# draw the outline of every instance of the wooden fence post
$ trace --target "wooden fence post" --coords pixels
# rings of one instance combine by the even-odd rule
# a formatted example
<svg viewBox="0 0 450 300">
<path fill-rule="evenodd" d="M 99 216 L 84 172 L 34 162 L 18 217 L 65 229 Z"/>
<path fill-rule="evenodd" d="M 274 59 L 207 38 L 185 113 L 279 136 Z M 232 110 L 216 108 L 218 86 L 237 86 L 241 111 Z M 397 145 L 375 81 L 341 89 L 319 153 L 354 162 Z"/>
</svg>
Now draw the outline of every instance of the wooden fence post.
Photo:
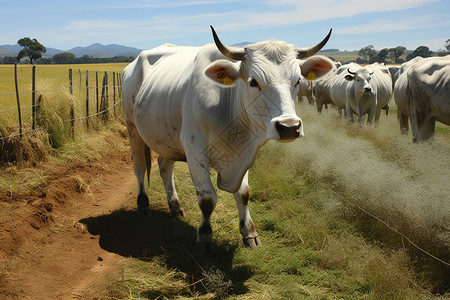
<svg viewBox="0 0 450 300">
<path fill-rule="evenodd" d="M 119 101 L 121 98 L 121 92 L 120 88 L 121 86 L 121 82 L 120 77 L 121 79 L 121 73 L 117 73 L 117 88 Z"/>
<path fill-rule="evenodd" d="M 34 131 L 36 127 L 36 110 L 37 112 L 36 103 L 36 66 L 33 66 L 32 69 L 32 130 Z"/>
<path fill-rule="evenodd" d="M 116 115 L 116 81 L 115 72 L 113 72 L 113 104 L 114 106 L 113 105 L 114 118 Z"/>
<path fill-rule="evenodd" d="M 108 117 L 107 112 L 108 114 L 108 102 L 107 91 L 107 87 L 108 79 L 106 71 L 105 74 L 103 78 L 102 91 L 100 107 L 100 112 L 102 115 L 105 122 L 107 121 Z"/>
<path fill-rule="evenodd" d="M 20 137 L 22 137 L 22 127 L 21 112 L 20 103 L 18 87 L 17 72 L 17 64 L 15 64 L 14 72 L 15 76 L 15 84 L 16 96 L 18 109 L 19 125 L 19 129 Z"/>
<path fill-rule="evenodd" d="M 109 86 L 108 82 L 109 84 L 108 75 L 106 71 L 105 72 L 105 91 L 106 107 L 106 114 L 108 117 L 107 113 L 108 115 L 109 103 Z"/>
<path fill-rule="evenodd" d="M 86 70 L 86 127 L 88 130 L 89 126 L 89 85 L 88 74 L 88 70 Z"/>
<path fill-rule="evenodd" d="M 74 128 L 75 124 L 74 108 L 74 104 L 72 102 L 70 110 L 71 125 L 72 137 L 73 139 L 75 136 L 75 132 Z M 69 89 L 70 95 L 73 95 L 73 86 L 72 73 L 72 69 L 69 69 Z"/>
<path fill-rule="evenodd" d="M 96 110 L 97 108 L 96 112 L 98 115 L 99 111 L 99 92 L 98 77 L 98 72 L 96 72 Z"/>
</svg>

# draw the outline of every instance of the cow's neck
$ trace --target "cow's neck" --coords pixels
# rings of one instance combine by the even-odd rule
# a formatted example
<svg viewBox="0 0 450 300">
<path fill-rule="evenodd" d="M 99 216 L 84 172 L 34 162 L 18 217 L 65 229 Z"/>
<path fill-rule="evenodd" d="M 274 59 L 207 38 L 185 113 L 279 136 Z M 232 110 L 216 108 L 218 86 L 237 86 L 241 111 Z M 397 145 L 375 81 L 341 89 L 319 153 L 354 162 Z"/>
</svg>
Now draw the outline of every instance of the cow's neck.
<svg viewBox="0 0 450 300">
<path fill-rule="evenodd" d="M 243 176 L 253 163 L 256 157 L 257 152 L 262 145 L 266 142 L 266 131 L 261 128 L 261 124 L 255 124 L 255 118 L 249 117 L 248 109 L 245 105 L 246 101 L 242 98 L 247 96 L 242 90 L 238 91 L 239 87 L 227 89 L 223 91 L 222 96 L 226 97 L 222 103 L 220 110 L 228 112 L 228 118 L 223 119 L 226 122 L 221 125 L 222 129 L 215 141 L 213 146 L 221 150 L 221 155 L 217 157 L 211 162 L 211 166 L 215 168 L 219 173 L 218 180 L 218 186 L 222 189 L 231 192 L 235 192 L 240 186 Z"/>
</svg>

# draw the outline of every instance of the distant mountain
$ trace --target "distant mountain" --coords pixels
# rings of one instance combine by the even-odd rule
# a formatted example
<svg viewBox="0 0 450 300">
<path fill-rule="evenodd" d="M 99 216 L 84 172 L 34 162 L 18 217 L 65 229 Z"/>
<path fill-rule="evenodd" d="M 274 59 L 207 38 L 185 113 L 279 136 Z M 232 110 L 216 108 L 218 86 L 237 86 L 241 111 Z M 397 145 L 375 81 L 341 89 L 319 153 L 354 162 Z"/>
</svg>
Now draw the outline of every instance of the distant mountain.
<svg viewBox="0 0 450 300">
<path fill-rule="evenodd" d="M 234 47 L 243 47 L 247 45 L 252 44 L 251 42 L 242 42 L 237 44 L 231 45 Z"/>
<path fill-rule="evenodd" d="M 136 48 L 130 47 L 114 44 L 105 45 L 98 43 L 96 43 L 86 47 L 76 47 L 66 51 L 75 54 L 76 57 L 80 57 L 84 55 L 87 55 L 95 57 L 102 57 L 125 56 L 137 56 L 142 50 Z"/>
<path fill-rule="evenodd" d="M 76 47 L 66 51 L 53 48 L 46 48 L 47 50 L 42 56 L 52 56 L 59 53 L 68 52 L 73 53 L 76 57 L 80 57 L 84 55 L 100 58 L 119 56 L 137 56 L 142 50 L 136 48 L 130 47 L 114 44 L 107 45 L 103 45 L 99 43 L 96 43 L 86 47 Z M 18 45 L 0 45 L 0 56 L 15 56 L 24 48 Z"/>
</svg>

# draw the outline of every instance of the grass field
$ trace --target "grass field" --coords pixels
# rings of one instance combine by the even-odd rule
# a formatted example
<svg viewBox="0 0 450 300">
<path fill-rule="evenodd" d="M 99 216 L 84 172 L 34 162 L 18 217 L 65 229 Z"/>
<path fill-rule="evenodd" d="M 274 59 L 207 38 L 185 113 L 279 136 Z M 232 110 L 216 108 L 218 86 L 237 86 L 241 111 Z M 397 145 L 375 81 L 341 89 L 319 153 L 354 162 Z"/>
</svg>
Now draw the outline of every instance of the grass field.
<svg viewBox="0 0 450 300">
<path fill-rule="evenodd" d="M 88 108 L 90 117 L 100 111 L 99 104 L 101 100 L 103 80 L 106 72 L 108 72 L 108 87 L 109 106 L 114 105 L 114 102 L 119 100 L 119 94 L 120 75 L 126 65 L 124 62 L 119 64 L 96 64 L 74 65 L 36 65 L 36 102 L 42 95 L 43 106 L 50 107 L 59 114 L 60 120 L 57 122 L 68 122 L 71 118 L 69 114 L 70 106 L 74 106 L 74 117 L 78 119 L 86 117 Z M 18 133 L 19 129 L 19 118 L 13 65 L 1 65 L 0 70 L 0 125 L 3 129 L 2 136 Z M 17 78 L 23 131 L 30 131 L 32 124 L 32 65 L 17 65 Z M 72 93 L 69 88 L 69 69 L 72 69 Z M 85 100 L 89 98 L 89 103 Z M 85 81 L 88 76 L 88 82 Z"/>
<path fill-rule="evenodd" d="M 237 208 L 231 194 L 218 191 L 218 203 L 211 219 L 218 251 L 213 255 L 203 255 L 196 250 L 194 243 L 195 232 L 201 217 L 186 163 L 176 163 L 175 177 L 178 191 L 186 216 L 183 220 L 169 220 L 167 212 L 165 191 L 157 170 L 153 170 L 149 195 L 154 212 L 151 236 L 157 240 L 157 244 L 148 244 L 140 256 L 131 257 L 123 260 L 120 274 L 111 274 L 103 281 L 85 290 L 86 297 L 98 297 L 106 299 L 211 299 L 216 298 L 239 299 L 426 299 L 439 298 L 431 293 L 448 291 L 448 268 L 414 248 L 398 231 L 424 249 L 448 262 L 450 207 L 448 201 L 450 193 L 448 170 L 450 163 L 448 132 L 438 133 L 431 143 L 413 144 L 410 136 L 401 135 L 395 116 L 382 117 L 379 125 L 363 126 L 349 123 L 337 117 L 337 112 L 331 109 L 320 115 L 309 104 L 298 104 L 298 114 L 304 120 L 306 137 L 290 144 L 270 142 L 260 150 L 255 164 L 250 171 L 250 210 L 264 247 L 254 250 L 243 247 L 239 233 Z M 118 211 L 104 217 L 121 219 L 128 211 Z"/>
</svg>

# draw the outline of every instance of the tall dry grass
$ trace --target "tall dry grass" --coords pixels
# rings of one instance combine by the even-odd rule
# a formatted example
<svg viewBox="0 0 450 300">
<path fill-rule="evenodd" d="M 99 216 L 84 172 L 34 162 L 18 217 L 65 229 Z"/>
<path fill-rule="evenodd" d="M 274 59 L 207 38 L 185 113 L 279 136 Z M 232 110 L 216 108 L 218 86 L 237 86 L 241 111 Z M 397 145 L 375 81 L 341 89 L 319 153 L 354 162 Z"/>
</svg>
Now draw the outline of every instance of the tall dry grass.
<svg viewBox="0 0 450 300">
<path fill-rule="evenodd" d="M 448 266 L 427 255 L 415 245 L 449 263 L 450 257 L 450 156 L 449 129 L 444 126 L 431 141 L 419 144 L 413 144 L 410 134 L 401 136 L 396 115 L 383 116 L 378 124 L 372 125 L 353 124 L 344 119 L 339 118 L 337 112 L 332 108 L 319 115 L 312 106 L 301 104 L 297 109 L 305 124 L 305 137 L 291 144 L 284 150 L 289 161 L 284 168 L 285 172 L 294 172 L 320 188 L 322 192 L 329 194 L 323 205 L 344 214 L 358 224 L 366 234 L 392 246 L 405 246 L 414 254 L 428 259 L 435 269 L 442 271 L 443 278 L 438 279 L 448 284 Z"/>
</svg>

